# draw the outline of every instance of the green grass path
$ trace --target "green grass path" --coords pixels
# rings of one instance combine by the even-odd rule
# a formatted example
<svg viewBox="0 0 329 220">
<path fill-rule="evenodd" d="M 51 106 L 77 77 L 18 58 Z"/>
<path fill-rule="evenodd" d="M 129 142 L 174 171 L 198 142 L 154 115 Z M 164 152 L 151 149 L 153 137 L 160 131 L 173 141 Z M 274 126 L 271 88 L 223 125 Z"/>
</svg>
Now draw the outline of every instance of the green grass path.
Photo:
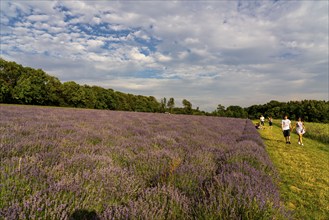
<svg viewBox="0 0 329 220">
<path fill-rule="evenodd" d="M 293 132 L 291 136 L 291 145 L 286 144 L 280 127 L 278 121 L 273 125 L 273 129 L 269 129 L 267 125 L 264 130 L 258 130 L 261 136 L 265 142 L 266 148 L 269 155 L 274 164 L 277 168 L 280 178 L 279 186 L 282 199 L 288 209 L 293 211 L 294 219 L 329 219 L 329 146 L 323 143 L 307 138 L 303 138 L 304 146 L 298 145 L 298 136 Z"/>
</svg>

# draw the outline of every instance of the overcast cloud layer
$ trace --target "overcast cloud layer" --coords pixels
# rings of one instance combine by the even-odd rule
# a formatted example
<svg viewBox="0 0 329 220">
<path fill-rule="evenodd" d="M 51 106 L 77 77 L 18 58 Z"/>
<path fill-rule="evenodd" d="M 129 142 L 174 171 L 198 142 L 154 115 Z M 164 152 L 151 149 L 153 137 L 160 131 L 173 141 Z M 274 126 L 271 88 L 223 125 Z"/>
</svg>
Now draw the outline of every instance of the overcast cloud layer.
<svg viewBox="0 0 329 220">
<path fill-rule="evenodd" d="M 328 1 L 158 1 L 44 1 L 11 1 L 1 0 L 1 57 L 27 66 L 44 69 L 48 74 L 58 77 L 62 82 L 74 81 L 80 84 L 96 85 L 138 95 L 154 96 L 159 100 L 164 97 L 174 97 L 178 105 L 184 98 L 190 101 L 195 109 L 198 105 L 201 110 L 212 111 L 220 104 L 225 106 L 238 105 L 245 107 L 255 104 L 264 104 L 272 100 L 284 101 L 309 99 L 328 100 Z"/>
</svg>

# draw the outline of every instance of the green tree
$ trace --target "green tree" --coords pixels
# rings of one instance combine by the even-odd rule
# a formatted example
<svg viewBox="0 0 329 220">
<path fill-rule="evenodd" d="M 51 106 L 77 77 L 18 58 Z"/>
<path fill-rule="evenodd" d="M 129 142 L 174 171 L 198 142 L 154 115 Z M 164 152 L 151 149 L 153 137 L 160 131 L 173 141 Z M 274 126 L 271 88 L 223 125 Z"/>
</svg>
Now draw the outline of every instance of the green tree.
<svg viewBox="0 0 329 220">
<path fill-rule="evenodd" d="M 173 109 L 175 106 L 175 102 L 174 98 L 171 97 L 168 102 L 167 104 L 167 108 L 168 108 L 170 113 L 173 113 Z"/>
<path fill-rule="evenodd" d="M 34 70 L 31 68 L 25 68 L 25 71 L 19 78 L 16 85 L 13 90 L 13 97 L 18 103 L 25 104 L 30 104 L 41 105 L 45 104 L 45 97 L 47 97 L 47 92 L 46 88 L 47 76 L 42 70 L 38 69 L 39 70 Z"/>
<path fill-rule="evenodd" d="M 92 86 L 92 93 L 93 93 L 95 97 L 94 104 L 94 108 L 99 109 L 109 109 L 113 110 L 116 108 L 115 105 L 116 104 L 115 99 L 115 94 L 113 90 L 111 89 L 105 89 L 101 87 L 97 86 Z"/>
<path fill-rule="evenodd" d="M 96 108 L 97 98 L 93 88 L 91 86 L 87 85 L 84 85 L 81 87 L 84 92 L 83 95 L 84 95 L 82 100 L 83 102 L 84 107 L 87 108 L 93 109 Z"/>
<path fill-rule="evenodd" d="M 265 114 L 267 117 L 272 116 L 272 118 L 281 118 L 283 114 L 283 112 L 282 112 L 280 107 L 278 106 L 272 108 L 268 110 L 267 110 Z"/>
<path fill-rule="evenodd" d="M 135 111 L 142 112 L 148 112 L 151 110 L 148 107 L 148 99 L 146 97 L 139 95 L 137 96 L 135 96 L 134 99 L 135 100 L 134 103 L 134 107 Z"/>
<path fill-rule="evenodd" d="M 11 88 L 9 84 L 2 79 L 0 77 L 0 103 L 10 103 L 11 97 Z"/>
<path fill-rule="evenodd" d="M 115 92 L 117 99 L 117 105 L 116 110 L 131 111 L 133 110 L 128 101 L 128 94 L 117 91 Z"/>
<path fill-rule="evenodd" d="M 189 100 L 183 99 L 182 103 L 184 107 L 184 110 L 185 114 L 191 114 L 192 112 L 192 106 L 191 102 L 187 101 Z"/>
<path fill-rule="evenodd" d="M 241 118 L 247 118 L 248 116 L 248 114 L 242 107 L 238 106 L 230 106 L 226 109 L 227 115 L 228 117 Z"/>
<path fill-rule="evenodd" d="M 225 106 L 224 106 L 220 104 L 218 104 L 216 111 L 216 115 L 219 116 L 225 116 Z"/>
<path fill-rule="evenodd" d="M 7 103 L 17 103 L 17 100 L 14 100 L 12 96 L 13 94 L 13 89 L 17 84 L 17 82 L 19 78 L 24 71 L 24 70 L 23 66 L 19 65 L 14 62 L 5 61 L 4 59 L 0 58 L 0 102 Z"/>
<path fill-rule="evenodd" d="M 164 98 L 161 99 L 160 104 L 160 112 L 162 112 L 162 113 L 166 112 L 167 101 L 165 96 Z"/>
<path fill-rule="evenodd" d="M 59 80 L 58 78 L 47 75 L 46 74 L 45 88 L 47 95 L 46 93 L 44 105 L 58 106 L 62 105 L 64 102 L 62 95 L 63 89 L 62 84 Z"/>
<path fill-rule="evenodd" d="M 117 105 L 118 107 L 118 98 L 116 92 L 112 89 L 107 89 L 106 98 L 106 100 L 107 108 L 112 110 L 116 110 L 118 109 Z"/>
<path fill-rule="evenodd" d="M 148 102 L 148 108 L 150 112 L 158 112 L 160 111 L 159 106 L 159 102 L 157 101 L 155 97 L 151 96 L 150 96 L 147 98 Z"/>
<path fill-rule="evenodd" d="M 86 92 L 83 87 L 76 83 L 72 81 L 67 82 L 63 83 L 63 96 L 66 107 L 67 106 L 75 107 L 84 108 L 86 107 L 85 102 L 85 92 Z"/>
</svg>

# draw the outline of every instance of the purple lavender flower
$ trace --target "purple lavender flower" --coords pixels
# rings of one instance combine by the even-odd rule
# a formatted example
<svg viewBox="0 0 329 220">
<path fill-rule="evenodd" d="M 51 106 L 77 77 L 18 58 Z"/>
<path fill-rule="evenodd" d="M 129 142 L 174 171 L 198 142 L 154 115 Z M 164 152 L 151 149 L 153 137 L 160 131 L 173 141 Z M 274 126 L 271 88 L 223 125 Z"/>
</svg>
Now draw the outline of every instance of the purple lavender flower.
<svg viewBox="0 0 329 220">
<path fill-rule="evenodd" d="M 50 108 L 27 106 L 1 106 L 0 137 L 0 184 L 1 189 L 0 205 L 0 218 L 11 219 L 37 218 L 42 219 L 68 219 L 78 210 L 86 210 L 86 213 L 93 213 L 100 219 L 253 219 L 279 218 L 286 213 L 280 205 L 276 171 L 267 154 L 261 139 L 249 120 L 200 116 L 159 114 L 62 108 Z"/>
</svg>

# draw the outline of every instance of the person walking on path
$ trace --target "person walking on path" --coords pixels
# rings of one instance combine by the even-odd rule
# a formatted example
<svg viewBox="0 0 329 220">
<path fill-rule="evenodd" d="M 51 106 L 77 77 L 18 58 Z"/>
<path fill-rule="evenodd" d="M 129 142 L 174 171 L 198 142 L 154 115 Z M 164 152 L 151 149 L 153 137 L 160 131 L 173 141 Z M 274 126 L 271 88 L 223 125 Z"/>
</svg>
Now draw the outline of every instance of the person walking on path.
<svg viewBox="0 0 329 220">
<path fill-rule="evenodd" d="M 269 118 L 268 116 L 269 128 L 272 129 L 273 122 L 273 118 L 270 116 Z"/>
<path fill-rule="evenodd" d="M 302 137 L 305 132 L 305 126 L 303 122 L 302 121 L 301 117 L 299 117 L 297 122 L 296 123 L 295 128 L 296 126 L 296 133 L 297 133 L 299 137 L 298 142 L 298 144 L 303 146 L 303 144 Z"/>
<path fill-rule="evenodd" d="M 291 122 L 288 118 L 288 117 L 289 116 L 285 115 L 283 120 L 282 121 L 281 125 L 284 137 L 285 137 L 286 143 L 287 144 L 291 144 L 290 139 L 290 130 L 292 129 Z"/>
</svg>

